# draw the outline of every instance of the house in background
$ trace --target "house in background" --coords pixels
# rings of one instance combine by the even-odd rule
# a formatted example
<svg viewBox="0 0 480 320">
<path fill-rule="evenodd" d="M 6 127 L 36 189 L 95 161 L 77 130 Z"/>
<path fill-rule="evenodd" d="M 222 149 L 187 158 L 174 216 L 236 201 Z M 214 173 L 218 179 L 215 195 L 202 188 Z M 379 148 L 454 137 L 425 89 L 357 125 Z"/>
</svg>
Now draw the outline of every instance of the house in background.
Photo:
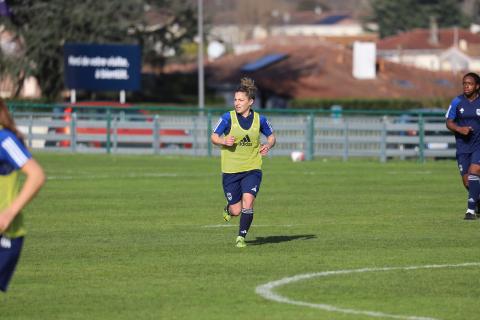
<svg viewBox="0 0 480 320">
<path fill-rule="evenodd" d="M 278 38 L 293 37 L 303 37 L 334 38 L 338 41 L 343 38 L 362 37 L 368 37 L 376 40 L 376 34 L 366 31 L 360 21 L 354 18 L 351 14 L 342 12 L 324 12 L 320 10 L 306 11 L 286 13 L 272 13 L 273 17 L 268 26 L 258 25 L 243 25 L 231 22 L 235 20 L 231 13 L 223 13 L 218 15 L 213 18 L 212 26 L 207 38 L 211 41 L 220 41 L 237 54 L 239 54 L 260 49 L 259 42 L 266 41 L 272 37 Z M 375 29 L 375 25 L 370 27 Z"/>
<path fill-rule="evenodd" d="M 408 98 L 412 99 L 451 98 L 457 95 L 461 88 L 461 78 L 451 72 L 435 72 L 403 65 L 381 59 L 377 61 L 377 71 L 374 79 L 358 79 L 353 76 L 353 51 L 347 48 L 325 41 L 316 40 L 316 42 L 306 41 L 293 44 L 274 44 L 266 46 L 260 50 L 239 55 L 230 54 L 211 62 L 206 65 L 206 83 L 224 97 L 227 104 L 231 103 L 234 91 L 241 77 L 246 76 L 252 77 L 256 82 L 260 91 L 258 96 L 257 107 L 266 108 L 287 107 L 290 99 L 327 98 Z"/>
<path fill-rule="evenodd" d="M 453 28 L 445 29 L 437 29 L 434 25 L 429 29 L 416 29 L 393 36 L 387 37 L 377 41 L 377 53 L 380 58 L 390 61 L 419 68 L 435 71 L 448 71 L 455 72 L 480 71 L 480 35 L 472 32 L 466 29 Z"/>
<path fill-rule="evenodd" d="M 300 36 L 333 36 L 337 37 L 346 36 L 358 36 L 366 33 L 359 20 L 353 18 L 351 14 L 347 13 L 323 13 L 317 14 L 314 12 L 297 12 L 299 13 L 292 14 L 289 19 L 271 27 L 271 35 Z"/>
</svg>

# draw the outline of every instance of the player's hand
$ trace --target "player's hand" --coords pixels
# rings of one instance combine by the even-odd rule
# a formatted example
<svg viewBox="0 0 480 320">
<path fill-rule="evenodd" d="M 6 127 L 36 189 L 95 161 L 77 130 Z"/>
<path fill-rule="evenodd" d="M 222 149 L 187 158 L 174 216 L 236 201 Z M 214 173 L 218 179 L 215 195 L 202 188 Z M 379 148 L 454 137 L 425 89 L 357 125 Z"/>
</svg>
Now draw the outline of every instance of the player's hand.
<svg viewBox="0 0 480 320">
<path fill-rule="evenodd" d="M 0 233 L 3 233 L 9 226 L 13 219 L 14 215 L 13 216 L 9 209 L 4 209 L 6 210 L 0 211 Z"/>
<path fill-rule="evenodd" d="M 224 145 L 227 146 L 233 146 L 233 145 L 235 141 L 235 137 L 229 135 L 224 138 Z"/>
<path fill-rule="evenodd" d="M 458 127 L 457 132 L 461 134 L 466 136 L 467 135 L 471 133 L 469 132 L 473 132 L 473 128 L 469 126 L 467 127 Z"/>
<path fill-rule="evenodd" d="M 260 150 L 260 154 L 263 156 L 267 155 L 270 149 L 270 146 L 267 144 L 263 144 L 265 145 L 261 145 Z"/>
</svg>

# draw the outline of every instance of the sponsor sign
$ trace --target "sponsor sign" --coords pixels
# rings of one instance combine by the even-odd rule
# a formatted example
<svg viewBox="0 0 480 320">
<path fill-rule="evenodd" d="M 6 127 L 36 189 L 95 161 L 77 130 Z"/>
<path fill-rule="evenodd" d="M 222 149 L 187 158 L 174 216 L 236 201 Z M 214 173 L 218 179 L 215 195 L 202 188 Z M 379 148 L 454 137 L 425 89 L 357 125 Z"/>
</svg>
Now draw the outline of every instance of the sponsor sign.
<svg viewBox="0 0 480 320">
<path fill-rule="evenodd" d="M 134 91 L 140 89 L 141 59 L 141 50 L 139 45 L 111 45 L 89 44 L 75 44 L 69 43 L 64 45 L 64 78 L 65 84 L 68 89 L 82 89 L 98 91 L 114 91 L 125 90 Z"/>
</svg>

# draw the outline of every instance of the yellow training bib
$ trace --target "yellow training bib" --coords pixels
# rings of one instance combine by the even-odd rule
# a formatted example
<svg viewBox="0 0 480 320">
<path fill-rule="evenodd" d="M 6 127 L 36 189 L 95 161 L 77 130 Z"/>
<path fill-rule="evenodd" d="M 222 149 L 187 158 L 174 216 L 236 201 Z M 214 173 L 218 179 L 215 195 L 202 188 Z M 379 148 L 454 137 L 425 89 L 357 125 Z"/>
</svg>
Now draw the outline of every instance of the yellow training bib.
<svg viewBox="0 0 480 320">
<path fill-rule="evenodd" d="M 8 175 L 2 176 L 0 174 L 0 211 L 10 206 L 13 201 L 17 196 L 19 191 L 20 186 L 19 179 L 19 171 L 14 171 Z M 10 238 L 15 238 L 20 237 L 25 235 L 26 233 L 24 226 L 22 213 L 20 212 L 14 219 L 8 228 L 3 234 Z"/>
<path fill-rule="evenodd" d="M 235 173 L 253 170 L 257 169 L 261 169 L 262 162 L 262 158 L 259 152 L 260 148 L 260 117 L 258 113 L 254 112 L 254 117 L 251 127 L 247 130 L 243 129 L 240 125 L 235 111 L 230 111 L 231 121 L 231 128 L 228 134 L 235 137 L 234 145 L 230 147 L 226 146 L 222 146 L 221 153 L 221 164 L 223 173 Z"/>
</svg>

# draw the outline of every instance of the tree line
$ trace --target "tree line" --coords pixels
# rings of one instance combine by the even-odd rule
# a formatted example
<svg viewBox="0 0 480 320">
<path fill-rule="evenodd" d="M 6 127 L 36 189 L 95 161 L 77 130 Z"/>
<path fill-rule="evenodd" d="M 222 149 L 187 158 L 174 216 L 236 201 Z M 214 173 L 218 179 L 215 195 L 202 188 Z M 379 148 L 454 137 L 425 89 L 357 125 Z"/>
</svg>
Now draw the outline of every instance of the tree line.
<svg viewBox="0 0 480 320">
<path fill-rule="evenodd" d="M 14 80 L 16 95 L 20 93 L 24 80 L 31 76 L 35 77 L 38 81 L 44 97 L 48 100 L 56 100 L 64 88 L 63 81 L 63 44 L 67 42 L 87 43 L 138 44 L 142 46 L 143 63 L 148 64 L 154 68 L 162 68 L 169 54 L 181 55 L 183 50 L 188 50 L 186 43 L 192 44 L 197 33 L 197 1 L 153 0 L 124 0 L 120 1 L 100 0 L 67 1 L 63 0 L 6 0 L 9 12 L 0 17 L 1 31 L 9 31 L 14 37 L 10 43 L 15 49 L 3 48 L 0 52 L 0 77 L 8 77 Z M 364 22 L 376 22 L 379 27 L 379 36 L 384 37 L 415 28 L 428 28 L 432 18 L 436 20 L 439 27 L 467 26 L 473 21 L 478 20 L 479 0 L 368 0 L 368 9 L 363 17 Z M 251 0 L 223 0 L 227 5 L 221 5 L 234 11 L 237 21 L 231 21 L 240 25 L 271 23 L 272 13 L 279 9 L 288 10 L 294 2 L 282 0 L 267 0 L 263 1 Z M 308 10 L 321 6 L 328 9 L 329 1 L 315 0 L 296 0 L 296 10 Z M 212 4 L 220 2 L 209 2 L 204 0 L 206 9 L 206 24 L 212 14 Z"/>
<path fill-rule="evenodd" d="M 0 19 L 3 30 L 14 36 L 10 43 L 14 50 L 0 50 L 0 72 L 3 77 L 7 76 L 14 81 L 17 97 L 21 90 L 24 80 L 31 76 L 37 79 L 43 95 L 48 100 L 56 100 L 64 88 L 63 81 L 63 45 L 68 42 L 83 43 L 138 44 L 142 46 L 143 62 L 154 66 L 163 66 L 168 52 L 181 53 L 184 42 L 191 42 L 197 33 L 196 7 L 179 3 L 174 0 L 124 0 L 120 1 L 100 0 L 67 1 L 62 0 L 7 0 L 8 11 Z"/>
</svg>

